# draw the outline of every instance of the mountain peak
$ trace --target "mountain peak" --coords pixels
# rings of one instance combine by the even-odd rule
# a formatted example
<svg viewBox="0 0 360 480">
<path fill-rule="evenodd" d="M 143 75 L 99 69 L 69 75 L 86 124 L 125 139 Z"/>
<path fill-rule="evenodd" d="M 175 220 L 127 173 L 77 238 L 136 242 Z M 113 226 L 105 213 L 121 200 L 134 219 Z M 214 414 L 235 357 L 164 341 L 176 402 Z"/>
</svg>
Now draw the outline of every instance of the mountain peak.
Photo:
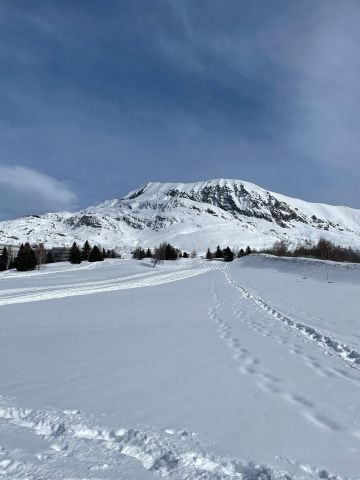
<svg viewBox="0 0 360 480">
<path fill-rule="evenodd" d="M 29 241 L 33 243 L 43 242 L 49 245 L 70 245 L 73 241 L 82 242 L 87 239 L 102 246 L 130 249 L 137 245 L 153 247 L 161 241 L 169 241 L 181 249 L 205 251 L 207 247 L 214 248 L 217 244 L 244 247 L 248 245 L 255 248 L 271 245 L 275 240 L 283 239 L 294 245 L 299 241 L 316 240 L 322 236 L 342 245 L 357 246 L 360 242 L 360 211 L 349 208 L 310 203 L 268 191 L 254 184 L 241 180 L 223 178 L 190 183 L 170 183 L 150 182 L 120 199 L 112 199 L 72 214 L 49 214 L 38 217 L 29 217 L 0 223 L 0 243 L 14 244 Z"/>
<path fill-rule="evenodd" d="M 150 195 L 161 193 L 167 194 L 166 193 L 174 191 L 191 193 L 189 192 L 197 193 L 205 188 L 207 189 L 214 188 L 228 188 L 233 190 L 236 187 L 240 188 L 242 186 L 251 191 L 260 191 L 265 192 L 267 191 L 252 183 L 240 180 L 219 178 L 220 179 L 215 179 L 188 183 L 172 182 L 167 182 L 163 183 L 159 182 L 149 182 L 140 188 L 132 191 L 123 198 L 126 199 L 133 199 L 138 197 L 143 194 Z"/>
</svg>

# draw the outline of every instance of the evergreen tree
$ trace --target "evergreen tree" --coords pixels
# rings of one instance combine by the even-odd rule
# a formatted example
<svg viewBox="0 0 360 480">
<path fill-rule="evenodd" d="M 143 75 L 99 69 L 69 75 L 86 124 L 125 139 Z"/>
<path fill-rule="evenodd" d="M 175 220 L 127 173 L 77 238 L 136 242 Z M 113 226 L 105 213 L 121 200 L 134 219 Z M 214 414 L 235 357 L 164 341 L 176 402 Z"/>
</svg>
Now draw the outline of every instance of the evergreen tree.
<svg viewBox="0 0 360 480">
<path fill-rule="evenodd" d="M 206 258 L 207 260 L 211 260 L 213 259 L 213 255 L 208 247 L 206 254 Z"/>
<path fill-rule="evenodd" d="M 17 255 L 14 261 L 15 268 L 19 271 L 27 271 L 34 270 L 37 265 L 37 261 L 36 256 L 34 251 L 31 247 L 29 243 L 26 243 L 21 245 Z"/>
<path fill-rule="evenodd" d="M 3 250 L 2 254 L 0 257 L 0 271 L 8 270 L 10 261 L 10 256 L 8 251 L 6 247 L 4 247 Z"/>
<path fill-rule="evenodd" d="M 102 253 L 103 261 L 106 257 L 106 252 L 104 248 L 102 249 Z"/>
<path fill-rule="evenodd" d="M 219 245 L 218 245 L 215 252 L 214 257 L 217 258 L 223 258 L 223 252 Z"/>
<path fill-rule="evenodd" d="M 225 262 L 229 262 L 233 261 L 234 257 L 234 254 L 230 248 L 231 247 L 226 247 L 223 251 L 223 257 Z"/>
<path fill-rule="evenodd" d="M 166 246 L 165 253 L 165 259 L 168 260 L 175 260 L 178 258 L 178 254 L 176 248 L 172 246 L 172 245 L 168 243 Z"/>
<path fill-rule="evenodd" d="M 149 247 L 148 247 L 146 251 L 145 257 L 148 258 L 152 258 L 152 253 Z"/>
<path fill-rule="evenodd" d="M 116 253 L 114 249 L 108 249 L 107 248 L 106 253 L 105 250 L 103 249 L 103 257 L 106 258 L 117 258 L 117 257 Z M 105 252 L 105 254 L 104 253 Z"/>
<path fill-rule="evenodd" d="M 250 247 L 248 245 L 245 251 L 245 255 L 248 255 L 252 253 L 252 251 Z"/>
<path fill-rule="evenodd" d="M 154 258 L 161 261 L 168 260 L 176 260 L 178 257 L 178 251 L 175 247 L 168 243 L 164 242 L 154 249 L 154 254 L 153 252 L 152 258 Z"/>
<path fill-rule="evenodd" d="M 89 255 L 88 261 L 91 262 L 103 261 L 102 251 L 101 251 L 99 247 L 95 245 L 92 249 Z"/>
<path fill-rule="evenodd" d="M 184 251 L 182 257 L 185 258 L 189 258 L 189 254 L 185 251 L 185 253 Z"/>
<path fill-rule="evenodd" d="M 238 258 L 242 258 L 245 254 L 244 250 L 241 248 L 238 253 Z"/>
<path fill-rule="evenodd" d="M 144 257 L 145 259 L 146 254 L 145 250 L 142 247 L 138 246 L 140 247 L 136 247 L 136 248 L 132 253 L 132 257 L 133 259 L 142 260 Z"/>
<path fill-rule="evenodd" d="M 54 255 L 52 250 L 50 250 L 47 252 L 47 256 L 46 263 L 55 263 Z"/>
<path fill-rule="evenodd" d="M 82 252 L 76 243 L 77 242 L 74 242 L 70 250 L 69 261 L 70 263 L 75 264 L 80 264 L 82 261 Z"/>
<path fill-rule="evenodd" d="M 82 248 L 81 253 L 81 259 L 84 260 L 89 260 L 89 256 L 91 251 L 91 247 L 88 241 L 86 240 Z"/>
</svg>

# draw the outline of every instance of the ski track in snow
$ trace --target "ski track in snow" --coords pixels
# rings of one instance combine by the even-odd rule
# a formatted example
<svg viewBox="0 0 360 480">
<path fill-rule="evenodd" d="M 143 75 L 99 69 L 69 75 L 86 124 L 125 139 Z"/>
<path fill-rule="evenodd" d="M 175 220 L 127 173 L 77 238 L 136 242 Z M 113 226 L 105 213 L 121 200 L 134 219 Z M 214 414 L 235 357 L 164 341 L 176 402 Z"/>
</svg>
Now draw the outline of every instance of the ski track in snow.
<svg viewBox="0 0 360 480">
<path fill-rule="evenodd" d="M 78 475 L 84 475 L 88 478 L 95 478 L 100 472 L 120 475 L 126 458 L 139 462 L 143 468 L 162 477 L 170 477 L 183 480 L 225 480 L 230 479 L 253 480 L 280 480 L 311 479 L 315 475 L 328 480 L 343 480 L 326 471 L 288 461 L 289 464 L 296 465 L 305 474 L 294 478 L 281 471 L 276 471 L 267 466 L 243 462 L 202 450 L 195 434 L 184 430 L 176 431 L 169 429 L 159 431 L 148 429 L 105 428 L 91 423 L 79 410 L 36 410 L 19 408 L 10 404 L 8 400 L 0 398 L 0 432 L 9 432 L 19 436 L 29 434 L 41 437 L 44 442 L 44 448 L 34 452 L 30 452 L 20 448 L 11 449 L 4 445 L 0 446 L 0 475 L 10 479 L 25 478 L 33 480 L 49 478 L 82 478 Z"/>
<path fill-rule="evenodd" d="M 16 290 L 14 289 L 8 291 L 4 290 L 0 295 L 0 306 L 57 299 L 69 297 L 87 295 L 136 288 L 149 287 L 181 280 L 202 274 L 210 270 L 208 268 L 199 268 L 195 269 L 186 269 L 173 272 L 152 275 L 148 274 L 141 274 L 123 278 L 102 281 L 73 284 L 66 287 L 46 287 L 32 293 L 36 287 L 25 289 L 29 294 L 23 294 L 22 289 Z M 17 291 L 21 294 L 10 296 Z"/>
<path fill-rule="evenodd" d="M 226 279 L 230 285 L 238 289 L 242 296 L 243 297 L 255 303 L 259 308 L 272 317 L 276 319 L 307 338 L 315 342 L 320 347 L 324 349 L 329 353 L 336 354 L 336 357 L 344 360 L 355 369 L 360 371 L 360 353 L 350 346 L 342 343 L 327 335 L 323 334 L 314 328 L 304 324 L 286 315 L 270 305 L 263 299 L 259 296 L 253 294 L 248 290 L 235 282 L 231 276 L 226 272 L 224 272 Z"/>
<path fill-rule="evenodd" d="M 76 268 L 72 267 L 64 268 L 57 270 L 50 269 L 45 271 L 43 268 L 32 271 L 27 271 L 23 272 L 8 270 L 1 272 L 0 277 L 3 280 L 13 279 L 20 278 L 31 278 L 39 276 L 48 275 L 58 275 L 70 273 L 75 271 L 84 270 L 90 270 L 94 269 L 99 268 L 100 264 L 99 262 L 95 262 L 82 265 L 76 265 Z M 107 266 L 113 264 L 107 261 Z"/>
<path fill-rule="evenodd" d="M 36 452 L 30 452 L 23 448 L 12 449 L 3 443 L 0 447 L 0 478 L 25 478 L 32 480 L 51 478 L 106 478 L 107 471 L 114 479 L 114 473 L 120 477 L 125 461 L 137 461 L 143 468 L 160 476 L 184 480 L 225 480 L 235 478 L 243 480 L 305 480 L 317 477 L 326 480 L 346 480 L 321 468 L 301 464 L 294 460 L 279 457 L 282 463 L 297 468 L 301 476 L 293 476 L 265 465 L 255 465 L 215 454 L 201 448 L 197 435 L 186 431 L 126 428 L 111 429 L 99 426 L 88 419 L 79 410 L 34 410 L 18 408 L 0 396 L 0 432 L 4 433 L 5 444 L 7 432 L 20 438 L 23 433 L 40 437 L 44 442 L 44 448 Z M 285 334 L 278 333 L 279 327 L 294 334 L 302 341 L 310 340 L 336 358 L 345 361 L 346 365 L 359 370 L 360 354 L 350 347 L 291 318 L 269 305 L 266 301 L 235 282 L 228 272 L 228 265 L 220 262 L 202 262 L 200 268 L 184 269 L 163 273 L 148 272 L 125 277 L 100 281 L 76 283 L 65 286 L 34 287 L 3 290 L 0 294 L 0 305 L 7 305 L 151 286 L 177 281 L 214 270 L 221 270 L 220 274 L 225 276 L 228 285 L 237 289 L 241 295 L 230 308 L 231 315 L 257 334 L 272 338 L 302 360 L 319 375 L 327 377 L 340 376 L 360 386 L 360 379 L 351 374 L 351 369 L 323 367 L 314 357 L 308 355 Z M 228 313 L 223 314 L 222 309 L 227 306 L 222 300 L 217 290 L 215 278 L 212 287 L 214 305 L 208 309 L 208 316 L 215 322 L 220 339 L 225 342 L 240 373 L 253 377 L 258 388 L 293 405 L 302 416 L 315 425 L 335 433 L 339 432 L 359 438 L 360 434 L 324 415 L 321 408 L 304 395 L 286 388 L 283 381 L 264 366 L 256 355 L 243 345 L 233 332 Z M 245 304 L 258 307 L 263 313 L 259 316 L 257 309 L 244 308 Z M 263 321 L 264 313 L 273 320 L 273 325 Z"/>
</svg>

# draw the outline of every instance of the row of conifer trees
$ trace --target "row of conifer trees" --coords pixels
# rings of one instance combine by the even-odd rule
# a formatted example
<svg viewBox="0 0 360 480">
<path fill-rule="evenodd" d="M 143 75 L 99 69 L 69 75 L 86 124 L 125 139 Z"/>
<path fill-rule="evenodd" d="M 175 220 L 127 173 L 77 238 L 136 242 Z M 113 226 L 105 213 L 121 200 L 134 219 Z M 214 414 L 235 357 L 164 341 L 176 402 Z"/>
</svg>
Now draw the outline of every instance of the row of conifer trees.
<svg viewBox="0 0 360 480">
<path fill-rule="evenodd" d="M 92 248 L 90 244 L 87 239 L 81 249 L 75 241 L 70 249 L 69 258 L 69 262 L 73 264 L 79 264 L 83 261 L 95 262 L 102 261 L 106 258 L 117 258 L 119 257 L 114 250 L 105 250 L 104 248 L 100 249 L 96 244 Z"/>
<path fill-rule="evenodd" d="M 43 244 L 36 245 L 32 247 L 29 243 L 21 244 L 16 256 L 14 257 L 9 249 L 5 246 L 0 257 L 0 271 L 4 271 L 10 269 L 15 268 L 19 271 L 26 271 L 33 270 L 38 267 L 45 263 L 50 263 L 51 259 L 48 258 L 48 254 L 45 249 Z"/>
<path fill-rule="evenodd" d="M 187 252 L 183 252 L 169 243 L 163 242 L 152 250 L 149 248 L 145 249 L 139 246 L 134 249 L 132 253 L 132 258 L 134 259 L 141 260 L 145 258 L 152 258 L 152 259 L 156 258 L 160 260 L 175 260 L 179 258 L 189 258 L 189 254 Z"/>
<path fill-rule="evenodd" d="M 43 244 L 31 246 L 28 242 L 20 246 L 16 256 L 13 255 L 12 251 L 5 246 L 0 255 L 0 271 L 16 268 L 19 271 L 30 271 L 41 267 L 43 264 L 55 262 L 52 250 L 46 250 Z M 92 248 L 87 240 L 81 249 L 74 243 L 69 252 L 69 261 L 72 263 L 80 263 L 84 260 L 92 262 L 105 260 L 103 258 L 116 258 L 120 256 L 113 250 L 109 250 L 101 249 L 95 245 Z"/>
<path fill-rule="evenodd" d="M 152 250 L 149 248 L 145 249 L 139 246 L 134 249 L 132 253 L 132 258 L 134 259 L 141 260 L 145 258 L 149 258 L 161 260 L 175 260 L 179 258 L 194 258 L 198 255 L 194 250 L 190 255 L 185 251 L 184 253 L 169 243 L 163 242 L 159 246 Z M 235 257 L 239 258 L 252 253 L 252 249 L 248 246 L 245 250 L 241 249 L 235 252 L 228 247 L 223 249 L 218 245 L 215 251 L 213 253 L 208 247 L 206 254 L 206 259 L 210 260 L 217 259 L 222 259 L 228 262 L 233 261 Z"/>
<path fill-rule="evenodd" d="M 236 252 L 232 251 L 228 245 L 225 249 L 221 249 L 219 245 L 218 245 L 215 251 L 213 253 L 208 247 L 206 254 L 206 259 L 209 260 L 218 259 L 222 259 L 227 262 L 229 262 L 233 261 L 235 257 L 240 258 L 241 258 L 246 255 L 248 255 L 252 253 L 252 249 L 248 246 L 245 250 L 241 248 L 241 249 Z"/>
</svg>

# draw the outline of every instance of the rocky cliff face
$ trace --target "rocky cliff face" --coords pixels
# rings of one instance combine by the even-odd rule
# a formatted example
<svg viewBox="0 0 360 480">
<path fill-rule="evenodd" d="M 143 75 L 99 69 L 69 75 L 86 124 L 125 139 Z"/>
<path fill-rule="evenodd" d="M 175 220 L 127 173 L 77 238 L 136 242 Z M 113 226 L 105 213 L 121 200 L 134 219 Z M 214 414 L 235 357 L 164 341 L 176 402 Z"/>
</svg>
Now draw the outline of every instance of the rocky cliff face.
<svg viewBox="0 0 360 480">
<path fill-rule="evenodd" d="M 74 241 L 82 242 L 87 239 L 107 247 L 131 248 L 138 243 L 151 247 L 164 240 L 170 241 L 180 248 L 205 250 L 208 246 L 212 248 L 217 245 L 245 246 L 249 244 L 256 247 L 272 244 L 275 240 L 283 238 L 294 244 L 300 240 L 317 238 L 324 236 L 338 243 L 355 246 L 360 246 L 360 211 L 344 207 L 335 207 L 322 204 L 313 204 L 267 191 L 253 184 L 237 180 L 212 180 L 205 182 L 185 184 L 163 183 L 150 183 L 120 199 L 114 199 L 72 214 L 67 212 L 30 216 L 11 221 L 0 222 L 0 242 L 16 243 L 26 241 L 37 242 L 41 241 L 51 245 L 67 245 Z"/>
</svg>

